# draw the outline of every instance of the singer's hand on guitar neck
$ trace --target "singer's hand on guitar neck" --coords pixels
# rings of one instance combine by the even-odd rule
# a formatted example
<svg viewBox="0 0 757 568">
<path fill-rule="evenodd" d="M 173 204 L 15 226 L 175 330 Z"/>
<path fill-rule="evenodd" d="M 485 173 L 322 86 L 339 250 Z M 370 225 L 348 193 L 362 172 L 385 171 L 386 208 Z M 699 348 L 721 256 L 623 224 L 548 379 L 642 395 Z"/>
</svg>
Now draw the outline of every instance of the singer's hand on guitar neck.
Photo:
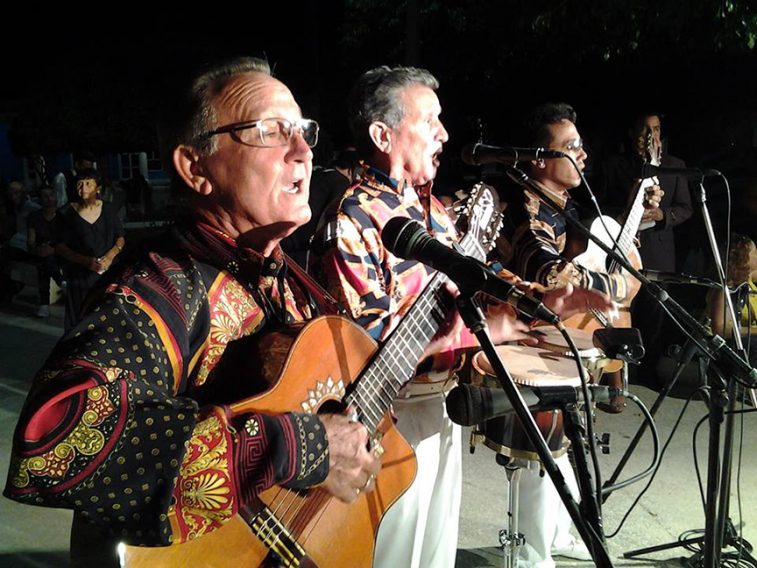
<svg viewBox="0 0 757 568">
<path fill-rule="evenodd" d="M 375 487 L 375 480 L 381 468 L 380 460 L 368 448 L 369 436 L 366 428 L 362 423 L 353 421 L 348 416 L 332 414 L 325 414 L 319 416 L 326 430 L 329 447 L 329 472 L 326 479 L 321 487 L 344 502 L 350 503 L 355 501 L 362 492 L 372 491 Z"/>
</svg>

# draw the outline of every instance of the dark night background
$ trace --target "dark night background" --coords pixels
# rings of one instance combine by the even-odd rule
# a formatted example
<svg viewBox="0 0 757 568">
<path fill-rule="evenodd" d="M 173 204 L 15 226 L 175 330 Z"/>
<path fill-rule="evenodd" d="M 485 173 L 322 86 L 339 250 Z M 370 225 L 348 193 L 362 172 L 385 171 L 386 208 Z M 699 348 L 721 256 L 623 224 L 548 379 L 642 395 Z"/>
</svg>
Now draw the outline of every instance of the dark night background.
<svg viewBox="0 0 757 568">
<path fill-rule="evenodd" d="M 11 148 L 18 157 L 34 153 L 58 153 L 86 147 L 98 154 L 156 149 L 155 115 L 162 104 L 163 87 L 197 61 L 226 54 L 267 56 L 278 76 L 291 87 L 305 114 L 320 121 L 323 133 L 315 159 L 324 163 L 333 148 L 348 142 L 343 105 L 350 85 L 362 71 L 379 64 L 413 64 L 429 68 L 440 80 L 443 118 L 450 134 L 440 178 L 456 184 L 464 171 L 457 156 L 462 146 L 477 139 L 480 120 L 486 142 L 519 145 L 515 128 L 523 112 L 540 101 L 564 100 L 573 104 L 579 113 L 579 127 L 595 162 L 618 148 L 624 137 L 626 119 L 633 108 L 655 108 L 665 113 L 663 128 L 670 152 L 683 158 L 691 165 L 716 167 L 729 174 L 734 191 L 751 192 L 757 134 L 757 54 L 754 48 L 757 12 L 747 0 L 693 0 L 686 2 L 580 0 L 481 0 L 325 1 L 307 0 L 303 2 L 216 4 L 165 8 L 173 17 L 154 16 L 155 7 L 130 3 L 56 12 L 34 7 L 7 24 L 0 48 L 3 60 L 0 93 L 0 119 L 10 125 Z"/>
</svg>

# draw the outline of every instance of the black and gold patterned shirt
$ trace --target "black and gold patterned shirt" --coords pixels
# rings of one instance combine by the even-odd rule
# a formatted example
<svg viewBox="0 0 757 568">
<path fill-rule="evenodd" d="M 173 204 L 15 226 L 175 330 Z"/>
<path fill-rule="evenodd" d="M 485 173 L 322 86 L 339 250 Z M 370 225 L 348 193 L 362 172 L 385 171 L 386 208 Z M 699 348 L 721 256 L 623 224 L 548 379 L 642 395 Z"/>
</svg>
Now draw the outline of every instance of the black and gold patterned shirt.
<svg viewBox="0 0 757 568">
<path fill-rule="evenodd" d="M 167 544 L 197 537 L 222 525 L 261 491 L 275 484 L 299 489 L 323 482 L 328 472 L 328 447 L 323 425 L 317 417 L 297 413 L 270 415 L 252 412 L 234 416 L 226 405 L 218 403 L 240 393 L 248 396 L 266 389 L 253 365 L 220 365 L 228 346 L 247 337 L 257 338 L 262 331 L 312 318 L 319 309 L 304 278 L 291 273 L 279 248 L 268 258 L 239 246 L 231 239 L 209 227 L 189 221 L 121 267 L 92 296 L 85 316 L 58 344 L 34 382 L 17 427 L 5 496 L 25 503 L 74 509 L 78 515 L 130 544 Z"/>
</svg>

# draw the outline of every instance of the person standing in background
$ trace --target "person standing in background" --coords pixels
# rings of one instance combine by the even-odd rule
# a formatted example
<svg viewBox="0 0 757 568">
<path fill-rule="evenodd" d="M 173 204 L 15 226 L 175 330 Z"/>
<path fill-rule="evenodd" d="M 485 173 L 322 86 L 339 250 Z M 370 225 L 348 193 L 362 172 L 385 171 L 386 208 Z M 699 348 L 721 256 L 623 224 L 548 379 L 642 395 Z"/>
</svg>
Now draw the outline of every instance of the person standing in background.
<svg viewBox="0 0 757 568">
<path fill-rule="evenodd" d="M 100 185 L 100 177 L 95 169 L 81 171 L 76 177 L 77 199 L 66 206 L 60 213 L 57 228 L 59 239 L 54 251 L 64 260 L 64 273 L 67 284 L 66 305 L 64 327 L 66 331 L 72 328 L 81 315 L 86 296 L 92 286 L 109 267 L 125 245 L 124 231 L 116 212 L 110 203 L 105 202 L 99 197 Z"/>
</svg>

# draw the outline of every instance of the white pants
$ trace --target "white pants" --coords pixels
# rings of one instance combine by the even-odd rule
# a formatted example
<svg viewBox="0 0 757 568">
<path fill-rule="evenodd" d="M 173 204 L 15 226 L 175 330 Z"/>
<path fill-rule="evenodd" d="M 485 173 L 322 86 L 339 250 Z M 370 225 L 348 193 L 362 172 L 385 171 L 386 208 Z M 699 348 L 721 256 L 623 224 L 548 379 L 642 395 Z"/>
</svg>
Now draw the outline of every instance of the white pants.
<svg viewBox="0 0 757 568">
<path fill-rule="evenodd" d="M 551 479 L 546 473 L 542 477 L 539 472 L 539 464 L 531 461 L 529 468 L 522 467 L 519 485 L 518 513 L 518 531 L 524 535 L 526 543 L 520 549 L 517 561 L 518 567 L 555 568 L 555 563 L 551 555 L 551 548 L 565 546 L 573 539 L 570 531 L 572 520 Z M 576 478 L 567 454 L 554 459 L 575 499 L 580 499 Z"/>
<path fill-rule="evenodd" d="M 398 429 L 415 450 L 418 467 L 416 478 L 409 488 L 389 510 L 380 524 L 374 558 L 374 568 L 451 568 L 455 566 L 462 485 L 462 451 L 461 428 L 451 422 L 447 415 L 442 394 L 395 401 L 394 405 Z"/>
</svg>

